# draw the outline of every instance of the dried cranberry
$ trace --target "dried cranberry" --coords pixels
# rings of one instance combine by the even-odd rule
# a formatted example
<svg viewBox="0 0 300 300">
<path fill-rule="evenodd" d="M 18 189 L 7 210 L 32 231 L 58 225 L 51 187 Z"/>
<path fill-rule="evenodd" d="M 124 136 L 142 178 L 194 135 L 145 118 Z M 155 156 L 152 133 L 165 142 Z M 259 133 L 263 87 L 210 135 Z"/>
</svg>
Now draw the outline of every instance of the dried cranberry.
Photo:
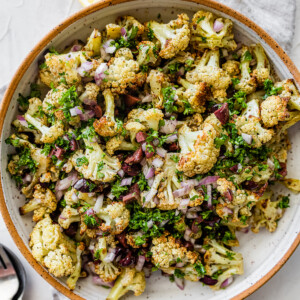
<svg viewBox="0 0 300 300">
<path fill-rule="evenodd" d="M 137 183 L 136 183 L 130 187 L 129 192 L 128 194 L 122 197 L 122 201 L 126 204 L 136 200 L 138 201 L 140 198 L 140 191 L 139 187 Z"/>
<path fill-rule="evenodd" d="M 228 190 L 224 193 L 224 196 L 230 203 L 233 199 L 233 195 L 231 190 L 230 189 L 226 189 Z"/>
<path fill-rule="evenodd" d="M 263 195 L 266 190 L 268 186 L 268 182 L 267 182 L 258 189 L 260 190 L 255 191 L 255 194 L 259 196 L 260 197 Z"/>
<path fill-rule="evenodd" d="M 230 171 L 232 171 L 233 173 L 237 173 L 238 171 L 238 165 L 236 165 L 232 166 L 230 169 L 229 167 Z"/>
<path fill-rule="evenodd" d="M 256 182 L 249 180 L 244 182 L 242 183 L 244 184 L 242 184 L 245 189 L 250 190 L 256 190 L 258 188 L 258 184 Z"/>
<path fill-rule="evenodd" d="M 191 229 L 193 233 L 198 233 L 200 229 L 199 226 L 199 224 L 203 222 L 203 220 L 202 216 L 200 216 L 194 220 L 192 224 Z"/>
<path fill-rule="evenodd" d="M 128 249 L 127 248 L 127 252 L 126 256 L 119 261 L 119 264 L 124 267 L 127 267 L 135 263 L 135 257 L 132 255 L 132 251 Z"/>
<path fill-rule="evenodd" d="M 93 108 L 94 113 L 95 111 L 95 115 L 97 118 L 101 118 L 103 114 L 102 109 L 99 105 L 95 105 Z"/>
<path fill-rule="evenodd" d="M 288 174 L 287 173 L 286 163 L 280 163 L 281 169 L 277 172 L 283 177 L 284 177 Z"/>
<path fill-rule="evenodd" d="M 73 151 L 77 150 L 78 146 L 76 140 L 74 139 L 73 138 L 70 142 L 70 150 Z"/>
<path fill-rule="evenodd" d="M 195 250 L 194 249 L 194 247 L 192 243 L 188 241 L 184 241 L 183 246 L 184 247 L 188 250 L 191 251 Z"/>
<path fill-rule="evenodd" d="M 177 151 L 178 149 L 179 148 L 177 143 L 175 142 L 172 143 L 168 145 L 168 150 L 174 152 L 172 151 Z"/>
</svg>

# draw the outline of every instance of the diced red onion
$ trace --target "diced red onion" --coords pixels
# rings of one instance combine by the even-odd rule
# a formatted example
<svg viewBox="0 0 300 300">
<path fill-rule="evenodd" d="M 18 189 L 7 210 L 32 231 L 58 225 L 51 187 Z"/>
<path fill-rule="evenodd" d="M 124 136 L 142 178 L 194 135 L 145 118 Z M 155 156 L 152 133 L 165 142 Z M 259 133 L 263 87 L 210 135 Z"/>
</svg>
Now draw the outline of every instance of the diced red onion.
<svg viewBox="0 0 300 300">
<path fill-rule="evenodd" d="M 243 233 L 248 233 L 249 231 L 249 227 L 242 227 L 238 229 L 240 230 L 239 231 Z"/>
<path fill-rule="evenodd" d="M 155 158 L 152 162 L 152 165 L 156 168 L 161 168 L 163 166 L 164 162 L 159 158 Z"/>
<path fill-rule="evenodd" d="M 146 164 L 143 168 L 143 173 L 146 179 L 150 179 L 151 178 L 155 175 L 155 169 L 152 167 L 149 168 Z"/>
<path fill-rule="evenodd" d="M 183 76 L 185 72 L 185 68 L 183 66 L 181 67 L 180 67 L 176 74 L 178 76 Z"/>
<path fill-rule="evenodd" d="M 192 207 L 188 209 L 188 212 L 197 212 L 201 211 L 201 208 L 198 206 L 194 207 Z"/>
<path fill-rule="evenodd" d="M 154 181 L 154 177 L 153 177 L 147 180 L 148 187 L 149 185 L 151 187 L 152 186 Z"/>
<path fill-rule="evenodd" d="M 167 220 L 162 220 L 164 221 L 160 222 L 159 227 L 163 227 L 169 222 L 168 218 Z"/>
<path fill-rule="evenodd" d="M 153 220 L 150 220 L 147 222 L 147 226 L 148 228 L 152 228 L 154 224 Z"/>
<path fill-rule="evenodd" d="M 272 169 L 273 170 L 275 166 L 273 162 L 269 157 L 267 160 L 267 163 L 271 170 Z"/>
<path fill-rule="evenodd" d="M 87 121 L 94 117 L 95 113 L 93 110 L 86 110 L 84 113 L 79 115 L 80 116 L 80 120 L 83 121 Z"/>
<path fill-rule="evenodd" d="M 104 262 L 109 263 L 113 261 L 116 255 L 116 248 L 110 248 L 109 247 L 108 252 L 104 259 L 103 260 Z"/>
<path fill-rule="evenodd" d="M 185 285 L 184 280 L 183 278 L 179 278 L 175 276 L 174 275 L 174 279 L 176 284 L 179 289 L 184 290 Z"/>
<path fill-rule="evenodd" d="M 32 175 L 28 174 L 26 174 L 23 179 L 24 184 L 25 183 L 28 183 L 32 181 Z"/>
<path fill-rule="evenodd" d="M 179 268 L 180 268 L 184 267 L 185 263 L 181 262 L 177 262 L 179 263 L 176 263 L 176 267 Z"/>
<path fill-rule="evenodd" d="M 88 248 L 89 251 L 90 249 L 90 251 L 94 250 L 96 241 L 96 239 L 92 239 Z"/>
<path fill-rule="evenodd" d="M 116 50 L 116 46 L 110 46 L 105 48 L 104 47 L 105 52 L 109 54 L 113 54 Z"/>
<path fill-rule="evenodd" d="M 252 136 L 248 134 L 242 133 L 241 135 L 243 139 L 247 144 L 251 145 L 252 143 L 253 137 Z"/>
<path fill-rule="evenodd" d="M 170 134 L 174 132 L 176 128 L 178 121 L 176 120 L 164 120 L 165 124 L 161 127 L 160 128 L 159 130 L 161 133 Z"/>
<path fill-rule="evenodd" d="M 221 123 L 223 125 L 224 125 L 228 122 L 229 118 L 229 109 L 228 104 L 227 102 L 223 104 L 220 108 L 215 111 L 214 112 L 214 113 L 217 118 Z"/>
<path fill-rule="evenodd" d="M 62 191 L 67 189 L 72 185 L 78 180 L 77 173 L 75 172 L 71 172 L 67 177 L 61 180 L 58 180 L 56 183 L 55 190 L 58 191 Z"/>
<path fill-rule="evenodd" d="M 159 140 L 158 139 L 154 139 L 152 142 L 155 147 L 158 146 L 159 142 Z"/>
<path fill-rule="evenodd" d="M 165 143 L 170 144 L 177 141 L 178 137 L 177 134 L 174 134 L 168 137 L 167 138 L 165 141 Z"/>
<path fill-rule="evenodd" d="M 112 193 L 111 191 L 108 195 L 107 193 L 107 197 L 112 200 L 116 197 L 112 194 Z"/>
<path fill-rule="evenodd" d="M 145 260 L 145 256 L 140 255 L 138 256 L 138 260 L 136 266 L 137 267 L 135 267 L 138 272 L 141 272 L 142 271 L 146 258 Z"/>
<path fill-rule="evenodd" d="M 93 216 L 95 213 L 93 209 L 94 208 L 90 208 L 84 212 L 86 213 L 85 214 L 89 216 Z"/>
<path fill-rule="evenodd" d="M 229 286 L 233 281 L 233 276 L 230 277 L 223 281 L 223 282 L 220 287 L 223 288 L 225 288 Z"/>
<path fill-rule="evenodd" d="M 144 167 L 146 165 L 147 161 L 145 157 L 144 157 L 140 163 L 142 167 L 143 166 Z"/>
<path fill-rule="evenodd" d="M 75 44 L 75 46 L 74 44 L 70 50 L 70 52 L 76 52 L 81 50 L 82 48 L 82 46 L 78 44 Z"/>
<path fill-rule="evenodd" d="M 145 103 L 152 102 L 153 98 L 151 94 L 149 94 L 145 96 L 141 99 L 142 104 L 143 103 Z"/>
<path fill-rule="evenodd" d="M 93 100 L 95 99 L 84 98 L 83 100 L 82 98 L 82 102 L 87 105 L 92 106 L 93 106 L 97 105 L 97 101 Z"/>
<path fill-rule="evenodd" d="M 184 196 L 188 194 L 192 188 L 192 186 L 190 185 L 188 185 L 184 187 L 176 190 L 173 193 L 174 197 L 180 197 Z"/>
<path fill-rule="evenodd" d="M 108 70 L 108 68 L 107 63 L 101 63 L 96 70 L 94 76 L 95 81 L 97 85 L 100 85 L 102 81 L 106 76 L 107 75 L 103 73 Z"/>
<path fill-rule="evenodd" d="M 78 73 L 81 77 L 85 77 L 89 71 L 93 68 L 93 62 L 87 61 L 85 63 L 84 61 L 78 69 L 77 67 L 77 71 Z"/>
<path fill-rule="evenodd" d="M 131 185 L 132 181 L 133 178 L 131 177 L 127 178 L 122 179 L 122 180 L 120 184 L 120 186 L 124 186 Z"/>
<path fill-rule="evenodd" d="M 157 190 L 153 188 L 151 188 L 147 194 L 146 193 L 144 205 L 149 202 L 153 199 L 157 192 Z"/>
<path fill-rule="evenodd" d="M 187 227 L 185 231 L 184 236 L 183 238 L 187 241 L 190 241 L 190 237 L 192 233 L 191 229 Z"/>
<path fill-rule="evenodd" d="M 146 149 L 146 143 L 145 141 L 142 145 L 142 149 L 145 153 Z"/>
<path fill-rule="evenodd" d="M 157 148 L 156 149 L 156 153 L 160 156 L 164 158 L 166 156 L 167 152 L 168 151 L 163 148 L 159 147 Z"/>
<path fill-rule="evenodd" d="M 206 250 L 204 249 L 202 245 L 198 245 L 194 244 L 194 249 L 199 252 L 203 254 L 205 254 Z"/>
<path fill-rule="evenodd" d="M 190 186 L 195 187 L 193 186 L 199 185 L 199 181 L 195 179 L 191 179 L 189 180 L 188 180 L 181 182 L 181 186 L 183 187 Z"/>
<path fill-rule="evenodd" d="M 28 123 L 22 115 L 18 115 L 17 118 L 21 125 L 27 128 L 28 128 L 29 124 L 28 126 Z"/>
<path fill-rule="evenodd" d="M 213 25 L 213 30 L 218 33 L 219 32 L 224 28 L 224 23 L 223 23 L 217 19 L 216 19 Z"/>
<path fill-rule="evenodd" d="M 101 47 L 100 50 L 101 58 L 105 61 L 109 61 L 111 57 L 110 55 L 106 53 L 104 48 Z"/>
<path fill-rule="evenodd" d="M 180 202 L 178 209 L 179 210 L 186 210 L 190 200 L 188 199 L 182 199 Z"/>
<path fill-rule="evenodd" d="M 191 219 L 196 219 L 198 216 L 196 212 L 188 211 L 186 214 L 186 218 Z"/>
<path fill-rule="evenodd" d="M 55 194 L 56 198 L 58 201 L 63 197 L 64 193 L 62 190 L 59 190 L 55 191 Z"/>
<path fill-rule="evenodd" d="M 199 187 L 201 185 L 208 185 L 216 182 L 219 178 L 219 176 L 208 176 L 204 178 L 199 181 L 198 183 Z"/>
<path fill-rule="evenodd" d="M 78 199 L 78 197 L 75 192 L 74 192 L 71 197 L 71 198 L 73 201 L 77 201 Z"/>
<path fill-rule="evenodd" d="M 208 208 L 212 208 L 212 187 L 211 185 L 207 185 L 207 193 L 208 197 L 207 204 Z"/>
<path fill-rule="evenodd" d="M 222 212 L 223 211 L 225 217 L 229 215 L 233 214 L 233 211 L 229 208 L 225 206 L 222 208 Z"/>
<path fill-rule="evenodd" d="M 101 208 L 102 208 L 103 204 L 104 195 L 102 194 L 103 195 L 99 195 L 97 198 L 96 202 L 94 206 L 94 208 L 93 208 L 96 213 L 99 213 Z"/>
<path fill-rule="evenodd" d="M 125 174 L 125 172 L 121 169 L 116 173 L 122 178 L 123 178 Z"/>
<path fill-rule="evenodd" d="M 79 106 L 75 106 L 75 107 L 70 109 L 69 111 L 70 111 L 71 116 L 75 116 L 83 114 L 83 113 L 80 107 Z"/>
<path fill-rule="evenodd" d="M 126 41 L 127 39 L 127 32 L 125 28 L 123 26 L 121 29 L 121 34 Z"/>
<path fill-rule="evenodd" d="M 78 190 L 82 187 L 84 186 L 85 180 L 83 179 L 79 179 L 75 184 L 73 187 Z"/>
<path fill-rule="evenodd" d="M 110 287 L 110 288 L 114 286 L 114 281 L 112 282 L 107 282 L 103 281 L 100 277 L 97 276 L 93 276 L 92 279 L 92 283 L 96 285 L 101 286 Z"/>
</svg>

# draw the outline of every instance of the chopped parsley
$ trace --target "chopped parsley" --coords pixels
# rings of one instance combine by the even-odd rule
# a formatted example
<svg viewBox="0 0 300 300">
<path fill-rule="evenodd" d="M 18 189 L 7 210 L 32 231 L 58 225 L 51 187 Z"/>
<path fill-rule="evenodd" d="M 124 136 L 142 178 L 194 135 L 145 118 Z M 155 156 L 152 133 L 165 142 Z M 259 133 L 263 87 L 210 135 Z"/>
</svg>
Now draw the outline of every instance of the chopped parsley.
<svg viewBox="0 0 300 300">
<path fill-rule="evenodd" d="M 283 196 L 281 201 L 279 202 L 278 207 L 282 209 L 288 208 L 289 206 L 289 202 L 290 200 L 288 196 Z"/>
<path fill-rule="evenodd" d="M 178 112 L 176 111 L 178 110 L 177 106 L 174 105 L 174 103 L 176 100 L 174 99 L 176 94 L 176 90 L 175 87 L 167 87 L 162 89 L 162 95 L 163 93 L 165 111 L 168 113 Z"/>
<path fill-rule="evenodd" d="M 264 94 L 263 99 L 265 99 L 270 96 L 275 95 L 277 95 L 282 89 L 282 87 L 274 87 L 273 81 L 269 79 L 268 79 L 264 81 L 264 85 L 265 95 Z"/>
</svg>

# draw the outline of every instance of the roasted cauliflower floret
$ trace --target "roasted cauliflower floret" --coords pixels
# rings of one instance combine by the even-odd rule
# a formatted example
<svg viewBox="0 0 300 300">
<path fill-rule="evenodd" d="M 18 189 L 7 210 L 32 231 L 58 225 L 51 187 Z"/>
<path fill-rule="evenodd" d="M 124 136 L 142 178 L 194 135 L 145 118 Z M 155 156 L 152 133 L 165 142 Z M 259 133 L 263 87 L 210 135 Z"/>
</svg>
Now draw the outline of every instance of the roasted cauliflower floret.
<svg viewBox="0 0 300 300">
<path fill-rule="evenodd" d="M 198 253 L 192 251 L 188 251 L 185 247 L 183 247 L 178 243 L 176 243 L 176 239 L 167 232 L 165 232 L 162 236 L 154 238 L 153 237 L 151 250 L 152 254 L 152 263 L 158 266 L 163 269 L 171 266 L 175 263 L 179 261 L 185 264 L 193 264 L 197 261 L 198 257 Z"/>
<path fill-rule="evenodd" d="M 10 162 L 8 166 L 9 172 L 13 175 L 22 175 L 24 170 L 25 170 L 29 167 L 33 177 L 29 185 L 22 187 L 22 192 L 27 198 L 31 197 L 33 191 L 33 187 L 39 182 L 41 176 L 47 172 L 50 168 L 51 158 L 46 156 L 42 153 L 42 149 L 37 148 L 28 141 L 24 139 L 20 138 L 14 134 L 10 136 L 7 142 L 19 149 L 21 152 L 13 158 Z"/>
<path fill-rule="evenodd" d="M 57 200 L 55 196 L 52 191 L 46 188 L 42 188 L 40 184 L 36 184 L 34 188 L 33 198 L 27 203 L 21 207 L 20 208 L 20 214 L 23 215 L 28 213 L 34 211 L 33 217 L 33 221 L 36 222 L 40 221 L 47 214 L 49 214 L 56 210 L 57 204 Z"/>
<path fill-rule="evenodd" d="M 180 78 L 179 77 L 178 83 L 183 87 L 176 90 L 176 95 L 177 93 L 179 100 L 177 101 L 187 101 L 190 105 L 193 111 L 193 112 L 202 113 L 205 111 L 205 105 L 206 101 L 210 99 L 210 90 L 208 85 L 204 82 L 195 83 L 193 84 L 184 79 Z"/>
<path fill-rule="evenodd" d="M 253 141 L 252 142 L 253 147 L 257 148 L 261 147 L 261 145 L 266 143 L 271 140 L 272 136 L 274 135 L 274 131 L 271 129 L 266 129 L 262 127 L 260 123 L 258 118 L 256 117 L 251 116 L 247 118 L 245 116 L 241 116 L 237 118 L 235 123 L 237 128 L 240 135 L 245 134 L 252 136 Z"/>
<path fill-rule="evenodd" d="M 153 97 L 153 103 L 154 107 L 161 109 L 164 107 L 164 98 L 163 89 L 169 87 L 170 85 L 170 81 L 168 76 L 162 72 L 157 70 L 152 69 L 149 74 L 147 78 L 147 83 L 149 84 L 151 89 L 151 93 Z"/>
<path fill-rule="evenodd" d="M 100 225 L 100 229 L 106 232 L 107 231 L 114 235 L 119 234 L 124 231 L 129 224 L 130 214 L 129 210 L 126 208 L 124 203 L 122 202 L 112 202 L 114 203 L 108 205 L 104 208 L 101 209 L 99 213 L 97 213 L 97 215 L 100 219 L 104 220 L 104 223 Z"/>
<path fill-rule="evenodd" d="M 251 47 L 251 49 L 255 57 L 257 63 L 255 68 L 253 71 L 253 75 L 256 79 L 258 84 L 262 87 L 265 81 L 266 80 L 270 78 L 270 65 L 267 57 L 263 48 L 260 44 L 255 44 L 257 45 Z"/>
<path fill-rule="evenodd" d="M 250 62 L 252 59 L 252 57 L 247 46 L 243 46 L 241 51 L 242 53 L 240 66 L 241 72 L 241 77 L 238 83 L 234 86 L 236 90 L 240 90 L 246 93 L 246 94 L 250 94 L 254 92 L 256 89 L 257 85 L 256 78 L 252 76 L 251 76 L 250 72 L 251 72 L 250 66 Z"/>
<path fill-rule="evenodd" d="M 102 39 L 101 34 L 98 29 L 94 29 L 91 34 L 87 40 L 87 44 L 84 46 L 83 50 L 86 51 L 91 52 L 90 56 L 99 56 L 100 54 L 100 48 Z"/>
<path fill-rule="evenodd" d="M 139 71 L 139 66 L 138 62 L 134 60 L 130 49 L 126 48 L 121 48 L 116 51 L 115 56 L 108 62 L 109 66 L 105 80 L 102 80 L 100 87 L 102 90 L 109 89 L 113 92 L 120 94 L 126 93 L 128 89 L 135 89 L 138 87 L 142 86 L 146 79 L 146 74 Z"/>
<path fill-rule="evenodd" d="M 143 41 L 139 43 L 137 47 L 139 52 L 136 59 L 138 63 L 140 66 L 149 65 L 155 65 L 155 64 L 157 61 L 158 57 L 156 45 L 152 42 L 148 41 Z"/>
<path fill-rule="evenodd" d="M 212 89 L 213 97 L 219 99 L 217 100 L 222 101 L 227 97 L 226 91 L 231 83 L 231 78 L 227 72 L 220 68 L 220 61 L 219 63 L 220 57 L 219 50 L 206 50 L 201 58 L 195 62 L 195 69 L 191 70 L 186 73 L 186 78 L 189 82 L 194 83 L 199 82 L 206 82 Z"/>
<path fill-rule="evenodd" d="M 136 135 L 137 133 L 142 131 L 143 132 L 147 130 L 146 126 L 145 126 L 138 122 L 134 121 L 130 121 L 126 123 L 125 128 L 127 131 L 128 132 L 129 132 L 131 143 L 137 147 L 138 147 L 141 145 L 136 142 Z"/>
<path fill-rule="evenodd" d="M 97 102 L 97 97 L 99 93 L 100 89 L 100 87 L 94 83 L 87 83 L 84 88 L 85 88 L 85 91 L 80 95 L 79 99 L 84 102 L 84 101 L 88 100 L 88 101 L 93 103 L 96 104 Z"/>
<path fill-rule="evenodd" d="M 64 134 L 64 126 L 62 122 L 61 121 L 57 121 L 50 127 L 44 125 L 39 121 L 27 113 L 24 116 L 27 122 L 31 124 L 40 131 L 42 135 L 40 140 L 44 143 L 53 143 L 56 139 Z"/>
<path fill-rule="evenodd" d="M 268 197 L 267 199 L 263 199 L 258 202 L 257 203 L 254 208 L 252 217 L 251 218 L 251 225 L 252 225 L 251 229 L 254 233 L 258 233 L 260 229 L 260 227 L 266 227 L 267 231 L 273 232 L 276 230 L 277 226 L 278 220 L 281 219 L 284 213 L 285 209 L 281 207 L 280 206 L 281 199 L 280 197 L 277 201 L 273 201 Z"/>
<path fill-rule="evenodd" d="M 137 149 L 136 145 L 135 145 L 130 142 L 125 141 L 124 137 L 122 136 L 118 136 L 111 138 L 106 144 L 106 152 L 107 150 L 108 154 L 113 155 L 115 151 L 121 150 L 122 151 L 133 151 Z"/>
<path fill-rule="evenodd" d="M 215 240 L 210 240 L 206 243 L 212 247 L 208 249 L 204 255 L 204 259 L 206 271 L 207 275 L 211 276 L 219 274 L 217 278 L 217 283 L 214 285 L 209 286 L 215 290 L 222 288 L 222 283 L 226 280 L 234 275 L 241 275 L 244 273 L 243 266 L 243 259 L 242 254 L 233 251 L 226 248 L 219 243 Z"/>
<path fill-rule="evenodd" d="M 75 242 L 62 233 L 58 224 L 53 224 L 51 219 L 48 214 L 47 216 L 36 224 L 30 236 L 29 246 L 32 250 L 33 257 L 44 266 L 47 267 L 50 273 L 57 277 L 72 276 L 78 268 L 77 265 L 80 261 L 77 254 Z M 69 287 L 74 289 L 75 285 L 74 280 L 71 281 Z M 78 247 L 81 252 L 84 247 L 81 243 Z"/>
<path fill-rule="evenodd" d="M 179 171 L 183 171 L 185 175 L 191 177 L 197 174 L 205 174 L 213 167 L 216 162 L 219 155 L 220 149 L 215 148 L 214 139 L 218 136 L 217 132 L 211 124 L 208 123 L 204 125 L 203 129 L 199 131 L 193 132 L 185 125 L 180 128 L 178 132 L 179 136 L 178 138 L 181 151 L 180 160 L 177 167 Z"/>
<path fill-rule="evenodd" d="M 276 125 L 281 121 L 286 121 L 289 117 L 289 113 L 287 107 L 287 105 L 289 101 L 289 97 L 282 98 L 279 96 L 271 96 L 264 100 L 261 104 L 261 115 L 263 123 L 266 127 L 272 127 Z"/>
<path fill-rule="evenodd" d="M 240 63 L 238 61 L 232 60 L 228 60 L 222 65 L 222 69 L 228 73 L 231 77 L 236 76 L 240 74 Z"/>
<path fill-rule="evenodd" d="M 236 188 L 232 182 L 227 180 L 224 178 L 219 178 L 217 181 L 217 189 L 223 198 L 224 199 L 219 199 L 219 202 L 216 207 L 216 211 L 219 216 L 223 219 L 229 219 L 231 225 L 239 227 L 243 227 L 247 226 L 245 222 L 241 222 L 240 217 L 243 216 L 250 217 L 252 213 L 251 214 L 251 209 L 255 204 L 258 200 L 258 196 L 253 193 L 249 191 L 241 190 Z"/>
<path fill-rule="evenodd" d="M 49 53 L 45 55 L 45 66 L 41 69 L 39 74 L 41 81 L 45 84 L 50 87 L 53 85 L 56 87 L 60 84 L 63 79 L 65 85 L 69 86 L 81 84 L 81 77 L 78 72 L 78 68 L 84 63 L 90 60 L 90 56 L 94 53 L 90 51 L 79 51 L 66 54 L 57 54 Z M 92 59 L 91 64 L 91 69 L 89 72 L 96 69 L 98 65 L 98 62 Z"/>
<path fill-rule="evenodd" d="M 118 278 L 110 292 L 107 298 L 107 300 L 117 300 L 119 299 L 129 291 L 133 291 L 135 296 L 139 296 L 140 295 L 144 292 L 146 285 L 145 276 L 144 272 L 137 272 L 136 269 L 128 268 L 124 268 Z"/>
<path fill-rule="evenodd" d="M 117 128 L 117 124 L 115 120 L 115 107 L 114 96 L 111 91 L 110 89 L 107 89 L 103 91 L 103 95 L 105 100 L 105 114 L 98 120 L 94 121 L 93 125 L 95 129 L 96 132 L 100 135 L 106 137 L 113 136 L 117 135 L 118 131 Z"/>
<path fill-rule="evenodd" d="M 232 30 L 233 24 L 231 20 L 222 18 L 218 18 L 210 12 L 202 11 L 200 10 L 193 15 L 191 26 L 191 43 L 195 49 L 202 50 L 208 48 L 214 50 L 217 48 L 225 48 L 230 50 L 234 50 L 237 46 L 234 40 L 234 36 Z M 224 26 L 219 31 L 214 30 L 214 23 L 217 22 Z"/>
<path fill-rule="evenodd" d="M 61 227 L 65 229 L 68 229 L 72 223 L 76 222 L 80 222 L 80 214 L 77 209 L 71 207 L 67 205 L 62 211 L 58 219 L 58 222 Z"/>
<path fill-rule="evenodd" d="M 81 150 L 76 151 L 74 155 L 72 156 L 71 161 L 73 165 L 76 170 L 84 175 L 84 178 L 89 179 L 95 181 L 109 182 L 113 181 L 117 173 L 120 169 L 121 165 L 118 158 L 110 156 L 103 151 L 100 146 L 97 142 L 92 142 L 84 138 L 84 142 L 86 146 L 85 153 Z"/>
<path fill-rule="evenodd" d="M 162 58 L 167 59 L 174 57 L 177 53 L 186 49 L 189 43 L 190 37 L 190 31 L 188 23 L 189 19 L 186 14 L 180 14 L 176 20 L 172 20 L 167 24 L 161 24 L 155 21 L 150 21 L 146 23 L 146 26 L 152 30 L 154 35 L 160 43 L 161 47 L 159 54 Z"/>
<path fill-rule="evenodd" d="M 129 36 L 133 30 L 136 31 L 137 31 L 136 35 L 141 35 L 143 34 L 145 29 L 143 25 L 137 20 L 134 17 L 130 16 L 122 16 L 117 18 L 116 23 L 121 27 L 125 28 L 126 30 L 127 35 Z"/>
<path fill-rule="evenodd" d="M 160 109 L 152 108 L 147 110 L 141 109 L 143 108 L 140 108 L 136 109 L 132 109 L 128 115 L 128 122 L 132 122 L 134 121 L 142 123 L 147 129 L 152 129 L 156 131 L 158 130 L 160 120 L 163 120 L 164 115 L 162 111 Z"/>
<path fill-rule="evenodd" d="M 98 260 L 102 260 L 100 264 L 96 265 L 95 270 L 95 271 L 104 282 L 111 282 L 115 280 L 121 272 L 121 269 L 112 262 L 109 260 L 108 253 L 108 248 L 112 249 L 116 247 L 114 239 L 114 237 L 110 235 L 105 237 L 100 237 L 97 242 L 94 249 L 94 258 L 96 255 Z"/>
<path fill-rule="evenodd" d="M 159 185 L 157 196 L 159 200 L 157 207 L 162 210 L 167 210 L 176 209 L 180 203 L 180 199 L 176 199 L 173 194 L 174 191 L 180 189 L 181 185 L 176 172 L 176 163 L 170 158 L 177 154 L 173 153 L 168 153 L 166 156 L 164 165 L 163 170 L 163 178 Z"/>
<path fill-rule="evenodd" d="M 300 94 L 292 79 L 288 79 L 283 81 L 275 83 L 274 86 L 274 87 L 279 89 L 280 97 L 290 97 L 289 106 L 293 109 L 300 110 Z"/>
</svg>

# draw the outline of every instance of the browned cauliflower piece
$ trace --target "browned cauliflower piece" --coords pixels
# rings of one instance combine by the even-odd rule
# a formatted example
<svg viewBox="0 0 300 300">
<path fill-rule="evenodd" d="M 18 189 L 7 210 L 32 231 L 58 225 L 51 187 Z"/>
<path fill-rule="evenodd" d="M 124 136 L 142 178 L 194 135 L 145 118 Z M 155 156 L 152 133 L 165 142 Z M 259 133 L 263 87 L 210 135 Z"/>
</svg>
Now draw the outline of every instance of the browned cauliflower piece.
<svg viewBox="0 0 300 300">
<path fill-rule="evenodd" d="M 232 60 L 228 60 L 222 65 L 222 69 L 228 73 L 231 77 L 236 76 L 240 74 L 240 63 L 238 61 Z"/>
<path fill-rule="evenodd" d="M 21 207 L 20 208 L 20 214 L 23 215 L 28 213 L 34 211 L 33 218 L 33 222 L 37 222 L 44 218 L 45 215 L 51 213 L 56 210 L 57 204 L 57 200 L 55 196 L 52 191 L 46 188 L 42 188 L 40 184 L 36 184 L 34 188 L 33 198 L 27 203 Z"/>
<path fill-rule="evenodd" d="M 121 48 L 116 51 L 115 57 L 111 58 L 108 64 L 109 66 L 105 80 L 102 80 L 100 87 L 103 90 L 107 89 L 111 89 L 111 93 L 112 92 L 120 94 L 125 94 L 128 89 L 135 89 L 143 85 L 146 80 L 146 74 L 139 71 L 139 66 L 138 62 L 134 60 L 131 50 L 127 48 Z"/>
<path fill-rule="evenodd" d="M 178 138 L 181 151 L 181 157 L 177 167 L 179 171 L 183 171 L 185 175 L 191 177 L 197 174 L 205 174 L 213 167 L 216 162 L 220 152 L 220 149 L 217 149 L 214 143 L 214 139 L 218 136 L 217 132 L 211 124 L 208 123 L 203 126 L 203 129 L 199 131 L 193 132 L 185 125 L 180 128 L 178 132 L 179 136 Z"/>
<path fill-rule="evenodd" d="M 289 113 L 287 107 L 288 101 L 289 103 L 290 98 L 288 97 L 281 98 L 280 96 L 271 96 L 264 100 L 261 104 L 261 116 L 263 123 L 266 127 L 272 127 L 276 125 L 281 121 L 286 121 L 289 117 Z"/>
<path fill-rule="evenodd" d="M 198 50 L 203 50 L 208 48 L 214 50 L 217 48 L 225 48 L 230 50 L 234 50 L 237 46 L 234 40 L 234 34 L 232 33 L 233 23 L 230 19 L 219 18 L 210 12 L 200 10 L 194 14 L 190 27 L 191 29 L 191 45 Z M 222 29 L 218 31 L 214 30 L 214 23 L 217 22 L 224 25 Z"/>
<path fill-rule="evenodd" d="M 153 32 L 153 34 L 160 43 L 161 47 L 159 54 L 162 58 L 167 59 L 174 57 L 177 53 L 186 49 L 189 43 L 190 37 L 190 31 L 188 21 L 190 20 L 186 14 L 180 14 L 176 20 L 172 20 L 167 24 L 161 24 L 155 21 L 150 21 L 146 23 L 147 28 L 151 29 Z"/>
<path fill-rule="evenodd" d="M 171 267 L 175 263 L 179 261 L 185 264 L 193 264 L 197 261 L 198 257 L 198 253 L 191 251 L 189 251 L 178 243 L 176 243 L 176 239 L 167 232 L 165 231 L 163 235 L 159 237 L 153 238 L 152 242 L 152 246 L 150 251 L 152 252 L 152 263 L 162 269 Z"/>
<path fill-rule="evenodd" d="M 212 88 L 213 97 L 218 99 L 220 101 L 224 101 L 227 95 L 226 92 L 227 89 L 231 83 L 231 79 L 228 73 L 220 67 L 220 57 L 219 50 L 206 50 L 201 58 L 195 61 L 195 69 L 191 70 L 186 73 L 186 78 L 189 82 L 193 83 L 200 82 L 205 82 Z"/>
</svg>

